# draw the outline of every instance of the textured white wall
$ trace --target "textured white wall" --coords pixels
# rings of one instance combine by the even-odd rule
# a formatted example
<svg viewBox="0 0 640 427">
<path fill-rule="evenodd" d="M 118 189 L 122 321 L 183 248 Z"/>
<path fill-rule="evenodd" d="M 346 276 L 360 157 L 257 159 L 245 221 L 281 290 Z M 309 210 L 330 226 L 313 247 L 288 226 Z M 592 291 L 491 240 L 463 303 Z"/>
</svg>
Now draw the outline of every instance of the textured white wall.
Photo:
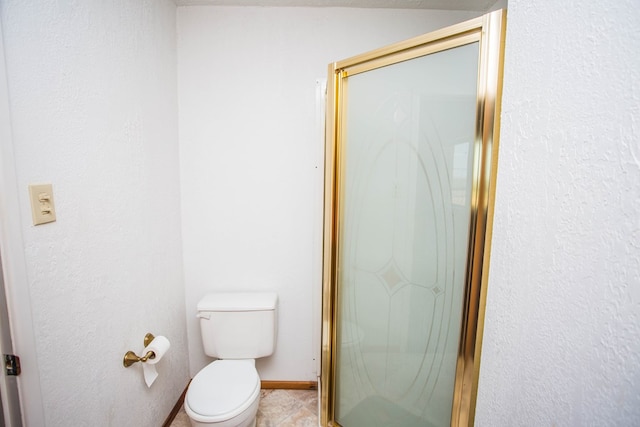
<svg viewBox="0 0 640 427">
<path fill-rule="evenodd" d="M 640 426 L 640 8 L 635 0 L 587 2 L 540 0 L 509 0 L 500 155 L 491 265 L 476 420 L 476 426 Z"/>
<path fill-rule="evenodd" d="M 178 11 L 178 70 L 183 237 L 187 319 L 192 376 L 209 360 L 203 354 L 195 311 L 197 301 L 210 290 L 267 289 L 277 291 L 280 297 L 279 334 L 275 356 L 257 362 L 262 379 L 281 380 L 315 380 L 312 307 L 313 286 L 320 286 L 320 242 L 313 237 L 322 220 L 317 199 L 322 177 L 321 143 L 315 132 L 315 78 L 326 77 L 328 63 L 474 17 L 478 13 L 380 9 L 180 7 Z"/>
<path fill-rule="evenodd" d="M 175 5 L 169 0 L 153 1 L 130 0 L 115 2 L 67 2 L 51 1 L 0 2 L 12 120 L 16 177 L 28 283 L 13 284 L 29 287 L 44 412 L 44 424 L 51 426 L 160 425 L 180 395 L 188 379 L 180 230 L 176 69 Z M 150 390 L 145 387 L 139 365 L 124 370 L 121 359 L 127 350 L 141 351 L 143 335 L 148 331 L 167 336 L 173 344 L 168 356 L 157 365 L 161 375 Z M 36 227 L 32 226 L 26 185 L 33 182 L 53 182 L 58 222 Z M 28 408 L 30 395 L 23 395 Z"/>
</svg>

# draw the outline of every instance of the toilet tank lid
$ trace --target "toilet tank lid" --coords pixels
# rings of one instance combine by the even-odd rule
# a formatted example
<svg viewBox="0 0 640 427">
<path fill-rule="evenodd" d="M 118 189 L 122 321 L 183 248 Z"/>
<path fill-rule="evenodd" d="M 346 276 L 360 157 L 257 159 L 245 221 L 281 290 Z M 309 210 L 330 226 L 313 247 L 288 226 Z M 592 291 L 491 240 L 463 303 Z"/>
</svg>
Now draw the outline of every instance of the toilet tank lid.
<svg viewBox="0 0 640 427">
<path fill-rule="evenodd" d="M 277 303 L 277 294 L 272 292 L 259 292 L 255 293 L 247 292 L 227 292 L 223 293 L 212 293 L 205 296 L 197 303 L 197 311 L 254 311 L 275 310 Z"/>
</svg>

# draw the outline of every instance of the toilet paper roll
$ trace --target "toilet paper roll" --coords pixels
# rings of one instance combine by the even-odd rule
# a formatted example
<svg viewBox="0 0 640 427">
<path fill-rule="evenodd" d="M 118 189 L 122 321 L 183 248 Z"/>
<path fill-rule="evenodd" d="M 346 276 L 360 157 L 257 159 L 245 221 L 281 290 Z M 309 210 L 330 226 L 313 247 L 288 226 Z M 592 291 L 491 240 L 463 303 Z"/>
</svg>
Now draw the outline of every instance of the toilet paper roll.
<svg viewBox="0 0 640 427">
<path fill-rule="evenodd" d="M 157 336 L 145 348 L 142 354 L 146 354 L 151 350 L 156 356 L 147 360 L 143 365 L 143 373 L 145 382 L 149 388 L 151 386 L 158 376 L 156 368 L 154 365 L 158 363 L 170 348 L 170 344 L 167 338 L 163 336 Z"/>
<path fill-rule="evenodd" d="M 152 365 L 158 363 L 170 348 L 170 342 L 166 337 L 162 336 L 156 336 L 143 351 L 143 354 L 147 354 L 148 351 L 153 351 L 156 357 L 150 359 L 145 363 Z"/>
</svg>

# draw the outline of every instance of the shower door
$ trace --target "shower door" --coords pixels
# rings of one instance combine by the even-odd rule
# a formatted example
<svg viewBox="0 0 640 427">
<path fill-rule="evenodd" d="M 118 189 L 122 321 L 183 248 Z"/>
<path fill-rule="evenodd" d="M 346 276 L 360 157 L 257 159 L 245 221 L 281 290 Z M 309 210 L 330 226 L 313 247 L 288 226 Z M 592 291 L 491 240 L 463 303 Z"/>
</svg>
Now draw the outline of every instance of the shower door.
<svg viewBox="0 0 640 427">
<path fill-rule="evenodd" d="M 324 341 L 322 389 L 322 424 L 349 427 L 415 427 L 460 425 L 472 422 L 473 377 L 484 251 L 492 162 L 496 147 L 493 140 L 500 43 L 492 50 L 488 35 L 502 35 L 503 12 L 496 13 L 330 66 L 332 88 L 328 134 L 325 242 Z"/>
</svg>

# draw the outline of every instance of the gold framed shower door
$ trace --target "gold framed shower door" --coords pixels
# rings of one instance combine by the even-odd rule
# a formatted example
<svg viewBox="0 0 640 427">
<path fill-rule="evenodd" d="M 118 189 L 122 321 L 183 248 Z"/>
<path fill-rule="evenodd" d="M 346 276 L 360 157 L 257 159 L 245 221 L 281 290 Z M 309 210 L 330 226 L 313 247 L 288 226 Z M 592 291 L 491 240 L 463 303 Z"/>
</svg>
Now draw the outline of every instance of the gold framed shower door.
<svg viewBox="0 0 640 427">
<path fill-rule="evenodd" d="M 473 143 L 473 163 L 469 227 L 463 308 L 455 374 L 451 426 L 473 426 L 477 390 L 488 272 L 498 152 L 500 109 L 506 12 L 499 10 L 475 19 L 329 65 L 327 88 L 324 225 L 321 390 L 321 426 L 340 426 L 335 417 L 336 352 L 338 347 L 336 329 L 338 318 L 337 261 L 340 254 L 340 236 L 343 219 L 341 209 L 344 202 L 341 192 L 345 162 L 345 95 L 349 77 L 372 70 L 473 43 L 479 43 L 475 121 L 475 139 Z"/>
</svg>

